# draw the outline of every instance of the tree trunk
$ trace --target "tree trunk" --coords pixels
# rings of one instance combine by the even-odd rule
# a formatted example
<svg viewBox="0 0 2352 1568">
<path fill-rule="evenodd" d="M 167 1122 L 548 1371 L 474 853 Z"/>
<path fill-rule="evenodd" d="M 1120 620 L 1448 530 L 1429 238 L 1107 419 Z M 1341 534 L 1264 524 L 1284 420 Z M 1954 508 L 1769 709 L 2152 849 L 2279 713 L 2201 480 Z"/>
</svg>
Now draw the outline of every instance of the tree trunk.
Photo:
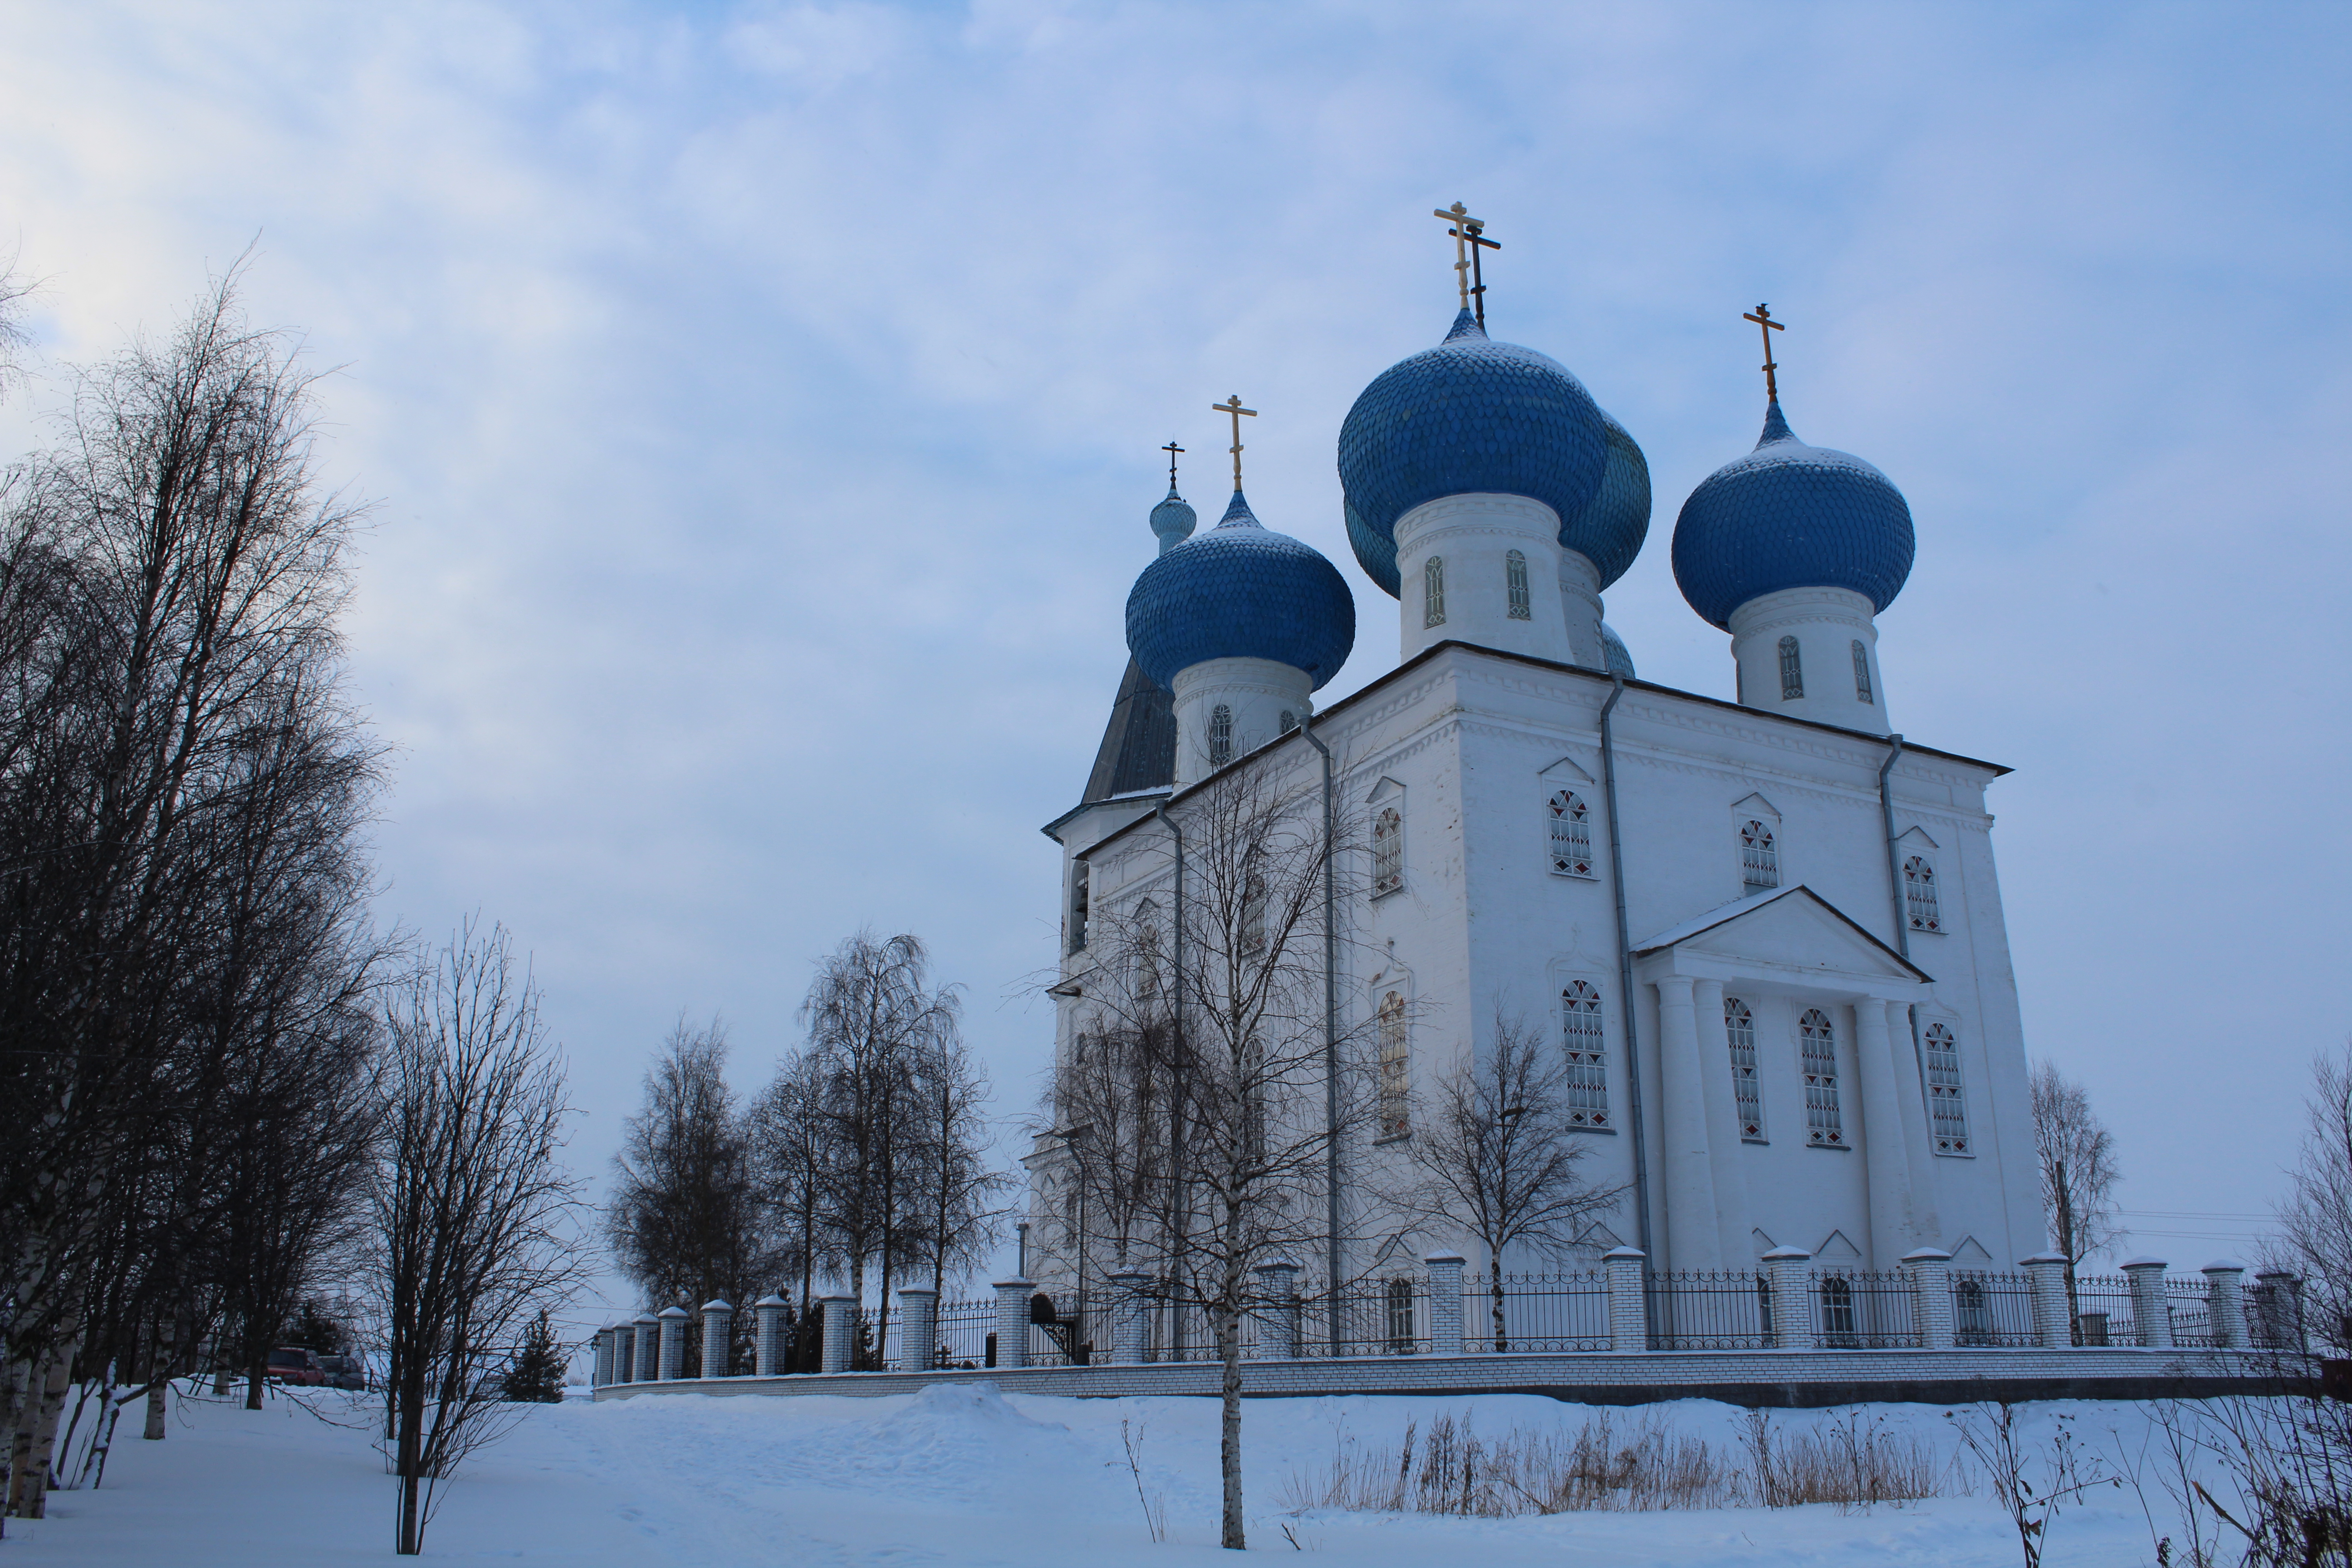
<svg viewBox="0 0 2352 1568">
<path fill-rule="evenodd" d="M 79 1332 L 53 1350 L 40 1377 L 30 1389 L 13 1447 L 8 1512 L 17 1517 L 38 1520 L 44 1517 L 51 1457 L 57 1428 L 69 1381 L 72 1361 L 79 1344 Z"/>
<path fill-rule="evenodd" d="M 1499 1268 L 1499 1253 L 1490 1248 L 1490 1255 L 1496 1258 L 1496 1265 L 1492 1273 L 1490 1284 L 1491 1311 L 1495 1352 L 1506 1353 L 1508 1348 L 1507 1336 L 1505 1288 Z"/>
<path fill-rule="evenodd" d="M 1239 1310 L 1220 1302 L 1217 1317 L 1218 1347 L 1222 1363 L 1220 1455 L 1222 1483 L 1222 1548 L 1246 1550 L 1243 1512 L 1244 1500 L 1241 1471 L 1242 1381 Z"/>
<path fill-rule="evenodd" d="M 263 1391 L 267 1374 L 268 1351 L 258 1352 L 247 1377 L 246 1409 L 257 1411 L 263 1408 Z"/>
<path fill-rule="evenodd" d="M 148 1389 L 146 1416 L 142 1437 L 148 1440 L 163 1440 L 167 1435 L 167 1400 L 169 1383 L 159 1375 Z"/>
</svg>

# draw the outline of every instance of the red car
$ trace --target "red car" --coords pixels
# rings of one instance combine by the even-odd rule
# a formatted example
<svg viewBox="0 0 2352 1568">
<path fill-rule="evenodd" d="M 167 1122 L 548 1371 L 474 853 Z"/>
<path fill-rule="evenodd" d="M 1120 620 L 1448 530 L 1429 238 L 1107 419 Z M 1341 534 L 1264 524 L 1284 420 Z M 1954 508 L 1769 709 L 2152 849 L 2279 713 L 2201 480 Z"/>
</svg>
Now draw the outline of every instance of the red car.
<svg viewBox="0 0 2352 1568">
<path fill-rule="evenodd" d="M 269 1351 L 266 1376 L 268 1381 L 305 1386 L 322 1386 L 328 1382 L 328 1374 L 314 1353 L 307 1349 L 296 1347 L 279 1347 Z"/>
</svg>

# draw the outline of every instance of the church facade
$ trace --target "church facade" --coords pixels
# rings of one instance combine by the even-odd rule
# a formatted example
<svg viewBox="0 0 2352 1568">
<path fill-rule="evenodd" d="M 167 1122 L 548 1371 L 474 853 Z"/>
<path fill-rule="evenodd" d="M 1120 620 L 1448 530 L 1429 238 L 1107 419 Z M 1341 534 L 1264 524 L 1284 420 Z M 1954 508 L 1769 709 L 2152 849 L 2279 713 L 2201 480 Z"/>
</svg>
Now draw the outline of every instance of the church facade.
<svg viewBox="0 0 2352 1568">
<path fill-rule="evenodd" d="M 2002 767 L 1895 735 L 1874 617 L 1900 592 L 1913 562 L 1913 519 L 1896 487 L 1862 459 L 1799 440 L 1769 388 L 1760 440 L 1685 500 L 1671 542 L 1674 573 L 1693 610 L 1728 637 L 1735 700 L 1645 683 L 1602 616 L 1602 593 L 1632 565 L 1650 531 L 1651 486 L 1638 445 L 1568 371 L 1540 353 L 1489 339 L 1467 300 L 1444 341 L 1375 377 L 1338 433 L 1348 533 L 1362 574 L 1396 603 L 1396 667 L 1324 710 L 1313 700 L 1354 647 L 1355 598 L 1329 561 L 1259 522 L 1240 491 L 1208 531 L 1171 488 L 1150 519 L 1161 546 L 1129 600 L 1129 663 L 1082 802 L 1045 828 L 1063 850 L 1064 952 L 1055 998 L 1059 1064 L 1090 1028 L 1103 921 L 1181 899 L 1171 820 L 1209 781 L 1255 776 L 1317 788 L 1328 747 L 1342 815 L 1362 826 L 1330 962 L 1340 1021 L 1377 1049 L 1379 1112 L 1339 1150 L 1333 1246 L 1343 1277 L 1372 1276 L 1433 1249 L 1465 1253 L 1475 1268 L 1536 1268 L 1536 1257 L 1482 1258 L 1466 1227 L 1386 1218 L 1381 1195 L 1406 1179 L 1415 1104 L 1516 1019 L 1556 1050 L 1585 1179 L 1625 1193 L 1579 1240 L 1585 1256 L 1631 1244 L 1656 1268 L 1751 1271 L 1777 1247 L 1867 1270 L 1930 1247 L 1965 1266 L 2007 1268 L 2046 1247 L 2028 1112 L 2026 1058 L 1985 798 Z M 1059 1131 L 1031 1151 L 1031 1275 L 1061 1289 L 1108 1272 L 1106 1250 L 1089 1262 L 1057 1173 L 1072 1156 Z"/>
</svg>

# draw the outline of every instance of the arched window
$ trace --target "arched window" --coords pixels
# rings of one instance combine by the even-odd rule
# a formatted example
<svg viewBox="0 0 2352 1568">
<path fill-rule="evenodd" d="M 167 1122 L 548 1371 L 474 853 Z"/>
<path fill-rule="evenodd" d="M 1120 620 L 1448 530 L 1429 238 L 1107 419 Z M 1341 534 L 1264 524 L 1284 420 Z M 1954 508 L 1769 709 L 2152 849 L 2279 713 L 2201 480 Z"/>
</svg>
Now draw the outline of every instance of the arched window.
<svg viewBox="0 0 2352 1568">
<path fill-rule="evenodd" d="M 1374 823 L 1372 839 L 1372 896 L 1376 898 L 1402 889 L 1402 818 L 1396 807 L 1386 807 L 1379 813 Z"/>
<path fill-rule="evenodd" d="M 1561 993 L 1562 1037 L 1566 1068 L 1566 1101 L 1570 1123 L 1580 1127 L 1604 1128 L 1610 1126 L 1601 994 L 1596 987 L 1581 979 L 1570 983 Z"/>
<path fill-rule="evenodd" d="M 1861 639 L 1853 639 L 1851 645 L 1857 700 L 1866 705 L 1874 700 L 1867 650 Z"/>
<path fill-rule="evenodd" d="M 1909 929 L 1916 931 L 1940 932 L 1941 929 L 1934 868 L 1924 857 L 1913 856 L 1906 859 L 1903 866 L 1905 900 Z"/>
<path fill-rule="evenodd" d="M 1263 879 L 1253 876 L 1247 881 L 1243 897 L 1240 923 L 1241 948 L 1245 952 L 1255 953 L 1265 946 L 1266 938 L 1267 890 Z"/>
<path fill-rule="evenodd" d="M 1800 645 L 1794 636 L 1785 636 L 1779 640 L 1778 650 L 1782 698 L 1784 701 L 1801 699 L 1804 695 Z"/>
<path fill-rule="evenodd" d="M 1829 1016 L 1821 1009 L 1808 1009 L 1800 1020 L 1801 1059 L 1805 1089 L 1809 1143 L 1828 1146 L 1843 1146 L 1833 1027 Z"/>
<path fill-rule="evenodd" d="M 1819 1287 L 1823 1345 L 1832 1348 L 1853 1348 L 1858 1342 L 1855 1307 L 1851 1281 L 1838 1275 L 1826 1275 L 1820 1279 Z"/>
<path fill-rule="evenodd" d="M 1744 824 L 1739 834 L 1744 896 L 1776 889 L 1780 884 L 1775 839 L 1769 827 L 1759 819 L 1750 819 Z"/>
<path fill-rule="evenodd" d="M 1521 551 L 1513 550 L 1507 552 L 1506 561 L 1507 575 L 1507 617 L 1523 621 L 1531 619 L 1531 607 L 1527 559 Z"/>
<path fill-rule="evenodd" d="M 1233 759 L 1233 715 L 1230 706 L 1221 703 L 1214 706 L 1211 714 L 1209 727 L 1209 761 L 1212 767 L 1223 767 Z"/>
<path fill-rule="evenodd" d="M 1408 1277 L 1387 1280 L 1385 1290 L 1385 1309 L 1390 1354 L 1403 1355 L 1415 1353 L 1414 1284 Z"/>
<path fill-rule="evenodd" d="M 1080 859 L 1074 867 L 1068 928 L 1068 950 L 1074 953 L 1087 947 L 1089 908 L 1090 867 L 1088 862 Z"/>
<path fill-rule="evenodd" d="M 1749 1007 L 1736 998 L 1725 999 L 1725 1018 L 1737 1112 L 1743 1139 L 1763 1141 L 1763 1132 L 1754 1022 Z"/>
<path fill-rule="evenodd" d="M 1549 831 L 1551 868 L 1556 874 L 1589 879 L 1594 877 L 1589 811 L 1584 802 L 1573 792 L 1563 790 L 1552 795 L 1548 805 Z"/>
<path fill-rule="evenodd" d="M 1146 899 L 1137 908 L 1134 921 L 1135 946 L 1133 963 L 1133 986 L 1136 996 L 1145 1002 L 1158 997 L 1160 990 L 1160 932 L 1157 921 L 1159 910 L 1154 900 Z"/>
<path fill-rule="evenodd" d="M 1446 621 L 1444 563 L 1441 557 L 1430 557 L 1424 564 L 1424 627 L 1436 627 Z"/>
<path fill-rule="evenodd" d="M 1378 1010 L 1378 1037 L 1380 1075 L 1378 1113 L 1381 1137 L 1392 1138 L 1405 1136 L 1410 1129 L 1409 1100 L 1410 1085 L 1409 1044 L 1405 1005 L 1399 992 L 1388 992 Z"/>
<path fill-rule="evenodd" d="M 1297 720 L 1293 710 L 1286 709 L 1279 712 L 1278 733 L 1286 734 L 1297 728 Z"/>
<path fill-rule="evenodd" d="M 1923 1046 L 1928 1082 L 1931 1123 L 1937 1152 L 1962 1155 L 1970 1152 L 1965 1100 L 1956 1037 L 1947 1026 L 1939 1023 L 1928 1025 L 1924 1034 Z"/>
<path fill-rule="evenodd" d="M 1963 1345 L 1982 1345 L 1993 1343 L 1995 1340 L 1991 1312 L 1983 1282 L 1971 1279 L 1963 1279 L 1954 1282 L 1956 1342 Z"/>
</svg>

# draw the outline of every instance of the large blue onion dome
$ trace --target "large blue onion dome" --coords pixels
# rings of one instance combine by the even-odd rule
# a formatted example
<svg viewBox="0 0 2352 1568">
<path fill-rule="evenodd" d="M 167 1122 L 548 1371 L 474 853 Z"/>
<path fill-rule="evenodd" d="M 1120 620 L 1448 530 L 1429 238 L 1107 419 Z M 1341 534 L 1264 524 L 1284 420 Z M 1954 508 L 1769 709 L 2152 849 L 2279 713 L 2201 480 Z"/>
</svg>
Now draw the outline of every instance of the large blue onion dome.
<svg viewBox="0 0 2352 1568">
<path fill-rule="evenodd" d="M 1338 570 L 1318 552 L 1297 540 L 1263 528 L 1238 489 L 1218 526 L 1166 551 L 1139 574 L 1126 604 L 1127 637 L 1131 653 L 1145 673 L 1160 687 L 1171 690 L 1176 675 L 1192 665 L 1220 658 L 1257 658 L 1307 671 L 1314 689 L 1335 677 L 1352 649 L 1356 621 L 1352 595 Z"/>
<path fill-rule="evenodd" d="M 1443 343 L 1390 366 L 1361 393 L 1343 423 L 1338 456 L 1351 541 L 1366 574 L 1392 595 L 1398 592 L 1392 530 L 1397 520 L 1419 505 L 1447 495 L 1485 492 L 1523 495 L 1549 505 L 1562 520 L 1559 542 L 1594 561 L 1605 587 L 1631 565 L 1646 531 L 1647 507 L 1634 519 L 1623 500 L 1595 510 L 1612 456 L 1611 424 L 1576 377 L 1546 354 L 1491 340 L 1465 310 Z M 1620 464 L 1640 465 L 1640 454 L 1628 437 Z"/>
<path fill-rule="evenodd" d="M 1681 509 L 1672 544 L 1673 573 L 1686 601 L 1706 621 L 1724 630 L 1737 607 L 1763 595 L 1795 587 L 1836 587 L 1861 594 L 1880 612 L 1898 595 L 1914 561 L 1916 543 L 1912 519 L 1905 498 L 1879 469 L 1851 454 L 1807 445 L 1792 436 L 1776 399 L 1769 405 L 1763 432 L 1754 450 L 1715 472 L 1695 489 Z"/>
<path fill-rule="evenodd" d="M 1197 515 L 1193 508 L 1181 498 L 1172 479 L 1168 497 L 1155 506 L 1150 514 L 1150 521 L 1152 531 L 1158 538 L 1162 554 L 1192 536 L 1197 522 Z"/>
<path fill-rule="evenodd" d="M 1630 679 L 1636 678 L 1636 670 L 1629 650 L 1618 633 L 1604 622 L 1601 627 L 1606 670 Z"/>
<path fill-rule="evenodd" d="M 1559 542 L 1568 548 L 1580 550 L 1601 569 L 1604 587 L 1623 573 L 1645 538 L 1654 505 L 1646 458 L 1629 433 L 1604 410 L 1596 410 L 1602 423 L 1607 452 L 1601 484 L 1582 514 L 1564 523 Z M 1612 570 L 1601 558 L 1574 542 L 1578 539 L 1631 542 L 1624 551 L 1624 564 Z"/>
</svg>

